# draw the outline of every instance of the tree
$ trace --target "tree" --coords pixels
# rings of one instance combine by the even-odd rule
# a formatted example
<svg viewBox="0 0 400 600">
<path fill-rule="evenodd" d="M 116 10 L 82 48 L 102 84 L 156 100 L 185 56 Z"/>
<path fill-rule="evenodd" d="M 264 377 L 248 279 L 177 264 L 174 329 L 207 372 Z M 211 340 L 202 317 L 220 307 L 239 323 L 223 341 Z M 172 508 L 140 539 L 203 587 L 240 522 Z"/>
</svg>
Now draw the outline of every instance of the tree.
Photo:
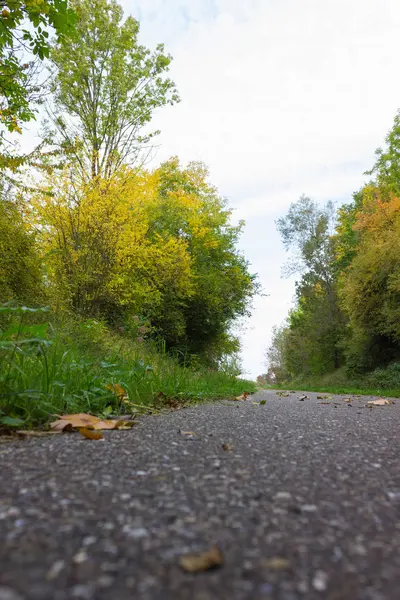
<svg viewBox="0 0 400 600">
<path fill-rule="evenodd" d="M 376 175 L 376 183 L 381 190 L 381 196 L 385 193 L 389 192 L 400 195 L 400 109 L 395 116 L 393 127 L 388 133 L 385 139 L 386 144 L 385 148 L 379 148 L 375 151 L 376 161 L 372 169 L 365 174 Z"/>
<path fill-rule="evenodd" d="M 0 303 L 7 302 L 15 299 L 36 305 L 43 297 L 41 264 L 36 250 L 34 237 L 27 230 L 9 189 L 0 184 Z"/>
<path fill-rule="evenodd" d="M 352 336 L 348 344 L 348 356 L 351 366 L 361 369 L 368 369 L 400 357 L 400 199 L 392 194 L 389 200 L 385 192 L 381 198 L 377 189 L 374 194 L 364 196 L 362 209 L 358 212 L 354 228 L 359 234 L 359 241 L 356 254 L 347 270 L 342 275 L 341 297 L 342 303 L 349 317 Z"/>
<path fill-rule="evenodd" d="M 208 171 L 202 163 L 189 163 L 188 168 L 182 168 L 176 157 L 165 163 L 158 171 L 159 179 L 159 203 L 153 221 L 151 236 L 173 235 L 185 240 L 191 257 L 194 286 L 193 292 L 182 307 L 177 309 L 166 303 L 164 310 L 153 320 L 171 346 L 179 348 L 183 354 L 193 354 L 202 356 L 203 360 L 211 365 L 222 355 L 237 352 L 239 348 L 237 339 L 229 334 L 231 326 L 237 318 L 248 314 L 250 301 L 259 290 L 256 276 L 249 273 L 248 264 L 236 247 L 244 222 L 234 226 L 230 223 L 231 212 L 227 209 L 226 202 L 208 180 Z M 175 329 L 179 321 L 182 325 L 182 329 Z"/>
<path fill-rule="evenodd" d="M 42 0 L 38 2 L 15 0 L 1 1 L 0 54 L 0 123 L 11 132 L 15 131 L 21 132 L 19 123 L 31 120 L 34 116 L 34 108 L 32 104 L 36 102 L 40 96 L 40 89 L 37 85 L 37 65 L 29 59 L 30 55 L 37 57 L 40 61 L 49 56 L 49 41 L 50 31 L 54 31 L 59 39 L 73 33 L 75 20 L 75 14 L 69 7 L 67 0 Z"/>
<path fill-rule="evenodd" d="M 150 323 L 153 335 L 164 339 L 168 349 L 179 350 L 181 356 L 189 357 L 195 354 L 210 366 L 215 366 L 224 356 L 239 351 L 238 342 L 229 332 L 235 318 L 247 312 L 249 302 L 257 290 L 255 279 L 248 271 L 247 264 L 235 246 L 241 228 L 230 225 L 230 213 L 214 188 L 207 180 L 207 172 L 203 165 L 195 163 L 183 169 L 175 158 L 152 172 L 125 168 L 107 180 L 99 179 L 94 183 L 77 185 L 70 180 L 68 172 L 57 183 L 51 178 L 47 192 L 34 195 L 28 205 L 33 208 L 29 219 L 36 227 L 45 263 L 50 295 L 54 304 L 84 315 L 94 316 L 122 326 L 136 315 L 140 315 Z"/>
<path fill-rule="evenodd" d="M 179 101 L 173 82 L 164 76 L 169 67 L 171 57 L 165 54 L 163 45 L 158 45 L 155 51 L 151 52 L 138 42 L 139 23 L 130 16 L 124 22 L 122 8 L 113 0 L 73 0 L 72 5 L 77 15 L 77 35 L 73 38 L 61 38 L 53 48 L 51 56 L 54 67 L 53 91 L 55 102 L 52 118 L 57 128 L 59 142 L 69 151 L 80 170 L 80 175 L 84 179 L 100 177 L 108 179 L 124 164 L 131 164 L 138 159 L 143 148 L 157 132 L 144 132 L 144 128 L 151 120 L 153 112 L 158 108 Z"/>
<path fill-rule="evenodd" d="M 297 285 L 297 308 L 290 314 L 289 325 L 292 351 L 298 356 L 289 370 L 294 373 L 300 368 L 311 375 L 321 374 L 339 367 L 342 359 L 340 346 L 344 325 L 344 318 L 339 306 L 337 291 L 337 271 L 335 237 L 334 236 L 336 216 L 332 202 L 321 209 L 318 204 L 307 197 L 302 196 L 297 203 L 291 205 L 287 215 L 277 221 L 277 227 L 287 250 L 294 248 L 294 258 L 290 261 L 286 270 L 290 274 L 297 272 L 303 273 Z M 301 349 L 301 360 L 299 353 Z"/>
</svg>

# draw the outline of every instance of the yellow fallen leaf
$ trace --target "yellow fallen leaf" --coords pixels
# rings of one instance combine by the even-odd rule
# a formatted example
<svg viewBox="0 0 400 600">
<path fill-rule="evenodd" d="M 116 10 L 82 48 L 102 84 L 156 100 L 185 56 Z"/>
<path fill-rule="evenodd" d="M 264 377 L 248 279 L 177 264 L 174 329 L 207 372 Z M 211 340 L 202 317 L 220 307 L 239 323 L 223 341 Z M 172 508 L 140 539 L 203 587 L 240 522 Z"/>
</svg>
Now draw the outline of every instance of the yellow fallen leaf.
<svg viewBox="0 0 400 600">
<path fill-rule="evenodd" d="M 79 431 L 80 434 L 87 439 L 94 440 L 96 440 L 103 439 L 103 435 L 101 431 L 95 431 L 94 429 L 86 428 L 80 428 Z"/>
<path fill-rule="evenodd" d="M 290 562 L 287 559 L 279 557 L 275 557 L 264 561 L 263 564 L 264 567 L 273 570 L 279 570 L 286 569 L 290 566 Z"/>
<path fill-rule="evenodd" d="M 200 572 L 221 566 L 223 563 L 223 556 L 218 546 L 214 545 L 211 549 L 203 553 L 187 555 L 181 557 L 179 563 L 182 568 L 186 571 L 192 573 Z"/>
<path fill-rule="evenodd" d="M 231 451 L 233 449 L 233 445 L 229 443 L 223 443 L 222 446 L 223 450 L 226 451 Z"/>
<path fill-rule="evenodd" d="M 379 406 L 390 405 L 391 403 L 391 401 L 386 399 L 380 398 L 376 400 L 374 400 L 368 401 L 367 404 L 372 405 Z"/>
<path fill-rule="evenodd" d="M 53 430 L 55 431 L 45 431 L 25 430 L 17 430 L 16 432 L 19 436 L 24 437 L 45 437 L 61 433 L 61 431 Z"/>
<path fill-rule="evenodd" d="M 244 392 L 243 394 L 237 397 L 234 397 L 233 400 L 237 401 L 241 401 L 246 400 L 249 395 L 249 393 L 248 392 Z"/>
</svg>

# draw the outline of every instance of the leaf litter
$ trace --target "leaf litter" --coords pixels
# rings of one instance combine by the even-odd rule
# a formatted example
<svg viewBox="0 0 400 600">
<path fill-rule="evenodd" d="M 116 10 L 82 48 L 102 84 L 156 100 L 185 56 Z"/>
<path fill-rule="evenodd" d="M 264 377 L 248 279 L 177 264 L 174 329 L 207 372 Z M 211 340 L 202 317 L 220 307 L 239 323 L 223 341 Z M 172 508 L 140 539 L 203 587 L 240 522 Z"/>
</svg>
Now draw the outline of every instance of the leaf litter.
<svg viewBox="0 0 400 600">
<path fill-rule="evenodd" d="M 83 429 L 100 431 L 103 430 L 113 430 L 130 429 L 135 424 L 133 420 L 124 420 L 114 419 L 106 420 L 84 413 L 80 413 L 76 414 L 72 414 L 59 416 L 57 420 L 51 423 L 50 426 L 53 431 L 60 431 L 64 432 Z"/>
<path fill-rule="evenodd" d="M 221 551 L 217 545 L 214 545 L 208 550 L 204 552 L 194 554 L 190 554 L 180 557 L 179 563 L 182 569 L 190 573 L 202 572 L 222 566 L 224 562 L 223 556 Z"/>
</svg>

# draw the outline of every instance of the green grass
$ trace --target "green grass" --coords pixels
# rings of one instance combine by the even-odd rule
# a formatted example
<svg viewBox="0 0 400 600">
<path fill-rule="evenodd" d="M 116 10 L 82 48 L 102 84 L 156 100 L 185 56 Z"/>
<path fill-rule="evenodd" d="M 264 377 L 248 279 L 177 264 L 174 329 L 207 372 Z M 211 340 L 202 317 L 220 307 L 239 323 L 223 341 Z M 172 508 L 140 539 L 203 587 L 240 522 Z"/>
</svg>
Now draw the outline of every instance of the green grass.
<svg viewBox="0 0 400 600">
<path fill-rule="evenodd" d="M 382 396 L 394 398 L 400 398 L 400 389 L 396 389 L 355 387 L 350 385 L 346 386 L 330 386 L 318 385 L 314 383 L 308 384 L 307 383 L 297 384 L 292 384 L 285 386 L 269 386 L 263 389 L 284 390 L 291 389 L 297 391 L 302 391 L 319 392 L 342 395 L 349 395 Z"/>
<path fill-rule="evenodd" d="M 196 370 L 182 366 L 176 360 L 146 343 L 139 344 L 93 320 L 82 321 L 69 319 L 63 323 L 44 320 L 50 316 L 40 310 L 3 308 L 0 338 L 0 423 L 26 427 L 35 426 L 48 422 L 54 415 L 80 412 L 101 415 L 126 413 L 136 408 L 123 403 L 106 386 L 112 384 L 120 384 L 128 395 L 130 402 L 143 408 L 169 406 L 171 401 L 183 403 L 210 400 L 238 395 L 246 391 L 255 391 L 255 383 L 236 378 L 228 373 L 201 369 Z"/>
<path fill-rule="evenodd" d="M 400 397 L 400 363 L 394 363 L 385 368 L 379 368 L 367 374 L 356 376 L 349 375 L 344 369 L 340 369 L 332 373 L 322 376 L 317 380 L 309 380 L 305 379 L 300 381 L 287 382 L 283 385 L 268 386 L 272 389 L 292 389 L 298 391 L 312 391 L 336 394 L 379 396 L 393 397 L 396 398 Z"/>
</svg>

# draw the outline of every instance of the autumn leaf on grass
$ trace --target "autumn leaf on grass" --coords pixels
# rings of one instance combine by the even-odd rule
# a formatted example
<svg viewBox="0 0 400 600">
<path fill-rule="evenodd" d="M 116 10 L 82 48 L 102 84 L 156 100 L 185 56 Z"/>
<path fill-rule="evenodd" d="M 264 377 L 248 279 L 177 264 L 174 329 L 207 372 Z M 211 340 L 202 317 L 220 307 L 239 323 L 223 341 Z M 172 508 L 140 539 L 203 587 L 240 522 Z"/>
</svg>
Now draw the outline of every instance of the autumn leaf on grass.
<svg viewBox="0 0 400 600">
<path fill-rule="evenodd" d="M 80 434 L 87 439 L 94 440 L 96 440 L 103 439 L 103 435 L 101 431 L 95 431 L 94 429 L 86 428 L 80 428 L 79 431 Z"/>
<path fill-rule="evenodd" d="M 248 392 L 244 392 L 243 394 L 237 397 L 234 397 L 233 400 L 237 401 L 241 401 L 246 400 L 249 395 L 249 393 Z"/>
<path fill-rule="evenodd" d="M 223 565 L 223 557 L 219 547 L 215 545 L 209 550 L 202 553 L 187 555 L 181 557 L 179 563 L 182 569 L 190 573 L 194 573 L 206 571 Z"/>
<path fill-rule="evenodd" d="M 376 400 L 371 400 L 367 402 L 368 405 L 379 406 L 390 405 L 392 402 L 389 400 L 382 398 L 380 398 Z"/>
<path fill-rule="evenodd" d="M 110 391 L 115 394 L 116 397 L 118 398 L 119 402 L 125 402 L 129 400 L 129 399 L 128 395 L 126 391 L 120 384 L 116 383 L 117 384 L 108 384 L 104 387 Z"/>
</svg>

